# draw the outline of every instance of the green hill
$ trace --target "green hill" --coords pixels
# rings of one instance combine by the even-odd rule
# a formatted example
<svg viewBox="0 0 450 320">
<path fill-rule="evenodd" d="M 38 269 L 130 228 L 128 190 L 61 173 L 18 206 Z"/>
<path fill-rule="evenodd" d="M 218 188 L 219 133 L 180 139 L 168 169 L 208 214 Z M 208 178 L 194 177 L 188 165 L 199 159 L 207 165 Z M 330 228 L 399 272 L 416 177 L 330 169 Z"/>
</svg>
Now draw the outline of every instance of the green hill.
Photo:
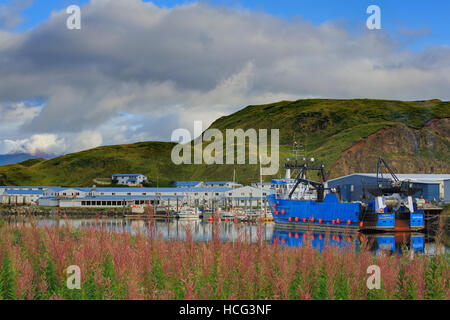
<svg viewBox="0 0 450 320">
<path fill-rule="evenodd" d="M 271 104 L 247 107 L 233 114 L 216 120 L 211 126 L 224 132 L 225 129 L 280 129 L 280 163 L 284 158 L 292 156 L 292 144 L 294 140 L 304 144 L 308 156 L 312 156 L 326 164 L 329 178 L 354 172 L 374 171 L 375 159 L 380 155 L 387 159 L 398 172 L 408 173 L 417 172 L 427 173 L 431 172 L 438 173 L 449 172 L 450 154 L 450 102 L 434 100 L 412 102 L 362 99 L 350 100 L 306 99 L 292 102 L 286 101 Z M 94 178 L 109 177 L 115 173 L 143 173 L 160 186 L 168 185 L 174 180 L 232 180 L 234 167 L 238 182 L 247 183 L 259 180 L 259 169 L 257 165 L 174 165 L 170 157 L 174 144 L 162 142 L 143 142 L 129 145 L 106 146 L 67 155 L 49 160 L 38 160 L 0 167 L 0 185 L 42 185 L 91 186 Z M 284 175 L 284 170 L 280 168 L 279 175 Z M 272 177 L 265 177 L 266 181 Z"/>
</svg>

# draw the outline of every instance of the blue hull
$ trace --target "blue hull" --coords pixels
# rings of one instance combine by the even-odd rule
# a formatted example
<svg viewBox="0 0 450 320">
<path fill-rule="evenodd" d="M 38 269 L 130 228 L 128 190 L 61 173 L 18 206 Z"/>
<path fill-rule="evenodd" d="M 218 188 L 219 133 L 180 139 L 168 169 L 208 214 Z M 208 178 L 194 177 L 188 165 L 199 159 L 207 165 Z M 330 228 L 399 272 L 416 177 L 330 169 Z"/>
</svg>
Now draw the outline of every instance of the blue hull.
<svg viewBox="0 0 450 320">
<path fill-rule="evenodd" d="M 277 199 L 274 194 L 267 196 L 275 223 L 294 226 L 299 225 L 313 224 L 318 225 L 329 225 L 335 227 L 350 227 L 359 228 L 359 219 L 361 207 L 360 203 L 343 203 L 339 202 L 335 194 L 327 194 L 322 202 L 318 202 L 311 200 L 297 200 Z"/>
<path fill-rule="evenodd" d="M 336 194 L 327 194 L 322 202 L 318 202 L 311 200 L 297 200 L 277 199 L 274 194 L 267 196 L 275 223 L 288 228 L 301 228 L 310 225 L 318 228 L 323 227 L 331 227 L 331 229 L 348 228 L 354 228 L 360 230 L 393 231 L 421 231 L 424 227 L 423 212 L 416 210 L 416 212 L 410 214 L 403 207 L 400 211 L 392 212 L 376 213 L 372 210 L 373 202 L 369 204 L 368 208 L 364 209 L 360 203 L 344 203 L 338 201 Z"/>
<path fill-rule="evenodd" d="M 312 246 L 316 249 L 322 252 L 326 245 L 345 249 L 354 244 L 355 250 L 360 246 L 360 242 L 364 239 L 364 236 L 353 233 L 346 233 L 342 230 L 335 232 L 309 232 L 278 229 L 275 229 L 273 235 L 271 243 L 285 247 L 301 247 L 305 241 L 309 240 Z M 369 249 L 377 255 L 383 250 L 387 250 L 401 254 L 404 246 L 417 252 L 424 252 L 424 235 L 417 233 L 383 233 L 370 238 L 376 241 L 368 241 Z"/>
</svg>

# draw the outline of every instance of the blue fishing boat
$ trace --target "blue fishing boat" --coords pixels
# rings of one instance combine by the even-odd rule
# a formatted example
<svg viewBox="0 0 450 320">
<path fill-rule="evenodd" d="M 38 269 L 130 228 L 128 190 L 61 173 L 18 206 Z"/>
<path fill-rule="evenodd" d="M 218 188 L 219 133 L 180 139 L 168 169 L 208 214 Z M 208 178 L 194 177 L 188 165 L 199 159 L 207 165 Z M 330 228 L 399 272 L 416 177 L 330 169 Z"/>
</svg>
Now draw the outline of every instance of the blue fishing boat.
<svg viewBox="0 0 450 320">
<path fill-rule="evenodd" d="M 358 202 L 342 202 L 338 200 L 337 190 L 327 187 L 325 182 L 318 182 L 307 179 L 307 172 L 314 171 L 318 171 L 319 176 L 325 181 L 324 164 L 318 166 L 311 162 L 298 163 L 296 159 L 294 163 L 286 163 L 285 166 L 287 173 L 286 179 L 271 181 L 278 186 L 276 194 L 268 195 L 267 197 L 275 223 L 290 228 L 295 228 L 296 226 L 313 225 L 317 227 L 348 228 L 359 229 L 360 223 L 360 217 L 362 216 L 364 207 Z M 298 176 L 294 179 L 290 179 L 290 169 L 299 170 Z"/>
<path fill-rule="evenodd" d="M 390 168 L 389 169 L 393 177 L 392 185 L 387 187 L 380 185 L 374 188 L 369 188 L 368 191 L 376 198 L 366 203 L 362 202 L 346 202 L 340 201 L 340 188 L 327 188 L 323 164 L 318 166 L 311 162 L 298 163 L 296 159 L 294 163 L 286 163 L 285 167 L 287 172 L 286 179 L 275 180 L 271 181 L 278 186 L 275 194 L 267 196 L 275 223 L 285 228 L 298 228 L 307 225 L 319 228 L 341 229 L 345 228 L 361 230 L 382 231 L 417 231 L 424 228 L 423 217 L 423 211 L 418 209 L 411 196 L 419 191 L 406 183 L 400 182 Z M 317 171 L 323 182 L 317 182 L 307 178 L 307 171 Z M 294 179 L 290 178 L 290 169 L 298 170 L 300 174 Z M 388 167 L 386 163 L 380 158 L 377 164 L 377 173 L 381 170 L 380 163 L 384 163 Z M 387 181 L 381 177 L 380 181 Z"/>
<path fill-rule="evenodd" d="M 422 189 L 414 188 L 412 183 L 408 181 L 400 181 L 396 175 L 383 158 L 379 157 L 377 161 L 377 182 L 376 186 L 365 186 L 363 189 L 364 199 L 367 192 L 371 194 L 374 199 L 366 204 L 364 212 L 361 218 L 361 230 L 412 231 L 419 231 L 424 229 L 424 210 L 418 208 L 417 204 L 413 199 L 414 195 L 423 191 Z M 391 178 L 385 179 L 383 176 L 383 166 L 388 172 Z"/>
</svg>

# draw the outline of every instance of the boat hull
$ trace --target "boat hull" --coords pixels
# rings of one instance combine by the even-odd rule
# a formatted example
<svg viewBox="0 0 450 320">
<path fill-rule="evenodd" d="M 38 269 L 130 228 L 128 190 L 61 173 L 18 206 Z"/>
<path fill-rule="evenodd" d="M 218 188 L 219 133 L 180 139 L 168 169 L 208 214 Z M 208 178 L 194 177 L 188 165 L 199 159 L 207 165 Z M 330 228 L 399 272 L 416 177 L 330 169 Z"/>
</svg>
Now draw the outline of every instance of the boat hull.
<svg viewBox="0 0 450 320">
<path fill-rule="evenodd" d="M 279 226 L 286 229 L 301 229 L 306 227 L 310 227 L 316 230 L 338 230 L 344 228 L 366 231 L 397 232 L 420 231 L 424 229 L 423 211 L 418 211 L 411 213 L 405 209 L 395 212 L 377 213 L 359 203 L 345 203 L 339 202 L 335 194 L 327 194 L 322 202 L 318 202 L 311 200 L 300 200 L 278 199 L 273 195 L 267 196 L 275 223 Z"/>
<path fill-rule="evenodd" d="M 338 201 L 335 194 L 327 194 L 322 202 L 317 202 L 313 200 L 300 200 L 278 199 L 273 194 L 267 197 L 269 202 L 273 217 L 275 223 L 281 226 L 293 228 L 297 226 L 302 226 L 309 225 L 315 227 L 352 228 L 359 229 L 359 219 L 362 208 L 360 203 L 342 203 Z"/>
</svg>

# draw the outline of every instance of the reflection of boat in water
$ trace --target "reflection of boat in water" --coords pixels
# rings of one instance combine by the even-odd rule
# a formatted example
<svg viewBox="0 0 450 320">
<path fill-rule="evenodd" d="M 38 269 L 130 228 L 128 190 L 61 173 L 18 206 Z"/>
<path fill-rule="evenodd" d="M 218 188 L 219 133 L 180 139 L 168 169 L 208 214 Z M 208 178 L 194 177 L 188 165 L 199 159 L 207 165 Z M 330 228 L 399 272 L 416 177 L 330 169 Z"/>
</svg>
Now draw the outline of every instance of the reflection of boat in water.
<svg viewBox="0 0 450 320">
<path fill-rule="evenodd" d="M 208 208 L 205 208 L 200 210 L 202 218 L 207 220 L 208 219 L 213 217 L 213 210 Z"/>
<path fill-rule="evenodd" d="M 392 252 L 401 253 L 404 246 L 417 252 L 423 252 L 424 248 L 424 235 L 421 233 L 413 233 L 407 232 L 401 233 L 397 232 L 389 233 L 367 234 L 361 234 L 357 232 L 352 232 L 348 233 L 335 231 L 331 232 L 327 232 L 315 230 L 309 231 L 289 230 L 275 228 L 271 243 L 291 247 L 301 247 L 307 236 L 313 247 L 321 252 L 326 245 L 334 247 L 349 248 L 353 245 L 356 248 L 360 247 L 361 241 L 366 240 L 368 243 L 368 249 L 378 254 L 382 250 L 387 250 Z"/>
<path fill-rule="evenodd" d="M 221 211 L 220 213 L 220 217 L 222 220 L 225 219 L 231 219 L 235 218 L 235 212 L 231 211 Z"/>
<path fill-rule="evenodd" d="M 373 235 L 372 234 L 373 242 L 368 241 L 371 245 L 370 249 L 378 254 L 382 250 L 386 250 L 397 253 L 401 253 L 404 246 L 409 250 L 413 250 L 417 252 L 424 252 L 424 240 L 425 236 L 421 233 L 401 232 L 397 232 L 393 233 L 385 233 Z M 371 240 L 371 238 L 368 239 Z"/>
<path fill-rule="evenodd" d="M 135 218 L 133 219 L 142 218 L 173 218 L 175 217 L 173 213 L 174 212 L 170 212 L 166 209 L 161 207 L 154 207 L 149 204 L 145 205 L 132 205 L 131 208 L 131 212 L 132 213 L 123 215 L 127 218 Z"/>
</svg>

